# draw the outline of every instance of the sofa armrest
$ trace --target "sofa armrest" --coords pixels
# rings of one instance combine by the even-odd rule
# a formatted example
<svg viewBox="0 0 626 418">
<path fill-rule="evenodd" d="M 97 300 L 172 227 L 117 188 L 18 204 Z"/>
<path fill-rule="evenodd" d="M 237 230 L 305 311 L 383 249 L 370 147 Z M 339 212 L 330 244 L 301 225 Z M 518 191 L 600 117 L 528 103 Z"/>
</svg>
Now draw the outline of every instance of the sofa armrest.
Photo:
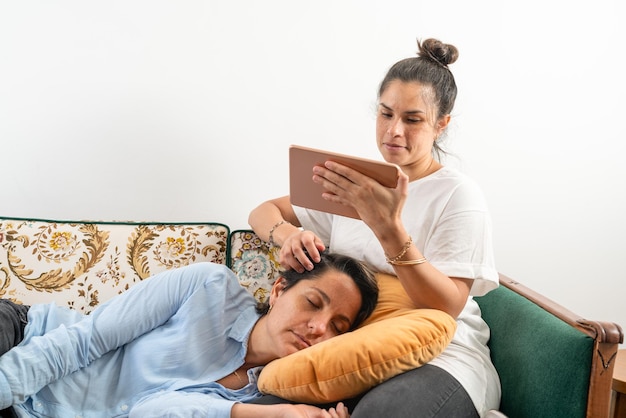
<svg viewBox="0 0 626 418">
<path fill-rule="evenodd" d="M 482 297 L 475 298 L 479 304 L 484 318 L 491 330 L 490 346 L 492 358 L 500 376 L 502 385 L 501 411 L 510 417 L 562 416 L 567 417 L 605 417 L 609 415 L 612 376 L 618 345 L 623 342 L 623 332 L 620 326 L 614 323 L 587 320 L 537 292 L 504 275 L 500 275 L 500 288 Z"/>
</svg>

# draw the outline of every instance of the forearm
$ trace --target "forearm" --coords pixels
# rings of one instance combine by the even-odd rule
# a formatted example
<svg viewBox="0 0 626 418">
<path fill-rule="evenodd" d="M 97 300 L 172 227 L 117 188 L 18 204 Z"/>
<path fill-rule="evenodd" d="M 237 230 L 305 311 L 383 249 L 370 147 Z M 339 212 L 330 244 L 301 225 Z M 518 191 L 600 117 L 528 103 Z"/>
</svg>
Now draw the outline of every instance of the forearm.
<svg viewBox="0 0 626 418">
<path fill-rule="evenodd" d="M 454 278 L 450 278 L 435 267 L 425 258 L 423 253 L 409 240 L 409 235 L 401 224 L 400 226 L 388 226 L 385 233 L 376 234 L 380 243 L 397 276 L 408 295 L 417 307 L 424 308 L 439 309 L 456 318 L 466 304 L 472 280 Z"/>
<path fill-rule="evenodd" d="M 326 410 L 318 408 L 314 406 L 302 404 L 277 404 L 267 405 L 238 403 L 232 406 L 230 418 L 254 418 L 258 417 L 279 418 L 349 418 L 350 415 L 348 409 L 340 402 L 337 406 Z"/>
<path fill-rule="evenodd" d="M 266 405 L 242 403 L 237 403 L 232 406 L 230 418 L 250 418 L 263 417 L 272 418 L 287 417 L 285 410 L 287 405 L 281 404 Z"/>
<path fill-rule="evenodd" d="M 251 211 L 248 220 L 250 226 L 262 240 L 269 242 L 271 231 L 274 242 L 280 245 L 288 235 L 296 231 L 300 225 L 289 201 L 289 196 L 284 197 L 268 201 L 263 203 Z M 284 221 L 286 222 L 279 224 Z"/>
</svg>

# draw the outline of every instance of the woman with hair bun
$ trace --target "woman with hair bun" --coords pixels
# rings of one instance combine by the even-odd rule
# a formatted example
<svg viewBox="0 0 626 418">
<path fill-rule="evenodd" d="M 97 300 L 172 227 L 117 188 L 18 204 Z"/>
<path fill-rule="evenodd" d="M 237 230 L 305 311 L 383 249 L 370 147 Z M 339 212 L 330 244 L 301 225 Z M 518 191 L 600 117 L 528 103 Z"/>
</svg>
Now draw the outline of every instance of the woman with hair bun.
<svg viewBox="0 0 626 418">
<path fill-rule="evenodd" d="M 324 166 L 313 168 L 313 180 L 327 190 L 324 199 L 355 208 L 360 220 L 293 206 L 287 196 L 264 202 L 251 212 L 248 222 L 260 237 L 281 246 L 280 261 L 285 268 L 301 271 L 310 269 L 325 249 L 359 258 L 379 272 L 395 275 L 416 307 L 443 310 L 457 319 L 457 331 L 449 346 L 428 364 L 390 379 L 349 403 L 353 418 L 390 416 L 395 418 L 412 417 L 477 417 L 498 408 L 500 396 L 499 378 L 491 361 L 488 347 L 489 329 L 472 297 L 483 295 L 498 286 L 498 276 L 494 261 L 490 215 L 482 192 L 470 178 L 441 162 L 441 140 L 448 127 L 457 93 L 456 83 L 449 68 L 458 58 L 458 48 L 435 39 L 418 42 L 418 56 L 401 60 L 392 66 L 380 84 L 376 120 L 376 143 L 384 160 L 398 165 L 402 171 L 396 188 L 386 188 L 370 178 L 336 162 L 327 161 Z"/>
</svg>

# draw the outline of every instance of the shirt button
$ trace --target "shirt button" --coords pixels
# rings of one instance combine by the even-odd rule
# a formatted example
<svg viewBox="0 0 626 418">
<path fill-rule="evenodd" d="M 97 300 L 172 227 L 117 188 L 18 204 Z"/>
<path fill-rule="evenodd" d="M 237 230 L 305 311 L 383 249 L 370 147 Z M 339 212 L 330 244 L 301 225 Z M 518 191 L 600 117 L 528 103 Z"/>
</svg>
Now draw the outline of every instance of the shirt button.
<svg viewBox="0 0 626 418">
<path fill-rule="evenodd" d="M 129 410 L 128 409 L 128 405 L 125 404 L 123 405 L 119 408 L 123 411 Z"/>
<path fill-rule="evenodd" d="M 38 401 L 35 403 L 35 405 L 38 409 L 39 408 L 42 406 L 42 403 Z"/>
</svg>

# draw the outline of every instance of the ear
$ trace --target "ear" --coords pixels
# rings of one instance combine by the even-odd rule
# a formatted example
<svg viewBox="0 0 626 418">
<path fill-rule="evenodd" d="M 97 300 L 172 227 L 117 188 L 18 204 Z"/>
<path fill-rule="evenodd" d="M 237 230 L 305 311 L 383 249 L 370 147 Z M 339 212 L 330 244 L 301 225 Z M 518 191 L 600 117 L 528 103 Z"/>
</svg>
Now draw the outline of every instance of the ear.
<svg viewBox="0 0 626 418">
<path fill-rule="evenodd" d="M 440 118 L 439 119 L 436 124 L 437 137 L 439 137 L 447 127 L 451 119 L 451 118 L 450 114 L 446 114 L 448 115 L 445 115 Z"/>
<path fill-rule="evenodd" d="M 285 278 L 281 276 L 279 276 L 273 285 L 270 293 L 270 297 L 269 301 L 270 307 L 274 304 L 277 299 L 282 293 L 287 285 L 287 282 Z"/>
</svg>

